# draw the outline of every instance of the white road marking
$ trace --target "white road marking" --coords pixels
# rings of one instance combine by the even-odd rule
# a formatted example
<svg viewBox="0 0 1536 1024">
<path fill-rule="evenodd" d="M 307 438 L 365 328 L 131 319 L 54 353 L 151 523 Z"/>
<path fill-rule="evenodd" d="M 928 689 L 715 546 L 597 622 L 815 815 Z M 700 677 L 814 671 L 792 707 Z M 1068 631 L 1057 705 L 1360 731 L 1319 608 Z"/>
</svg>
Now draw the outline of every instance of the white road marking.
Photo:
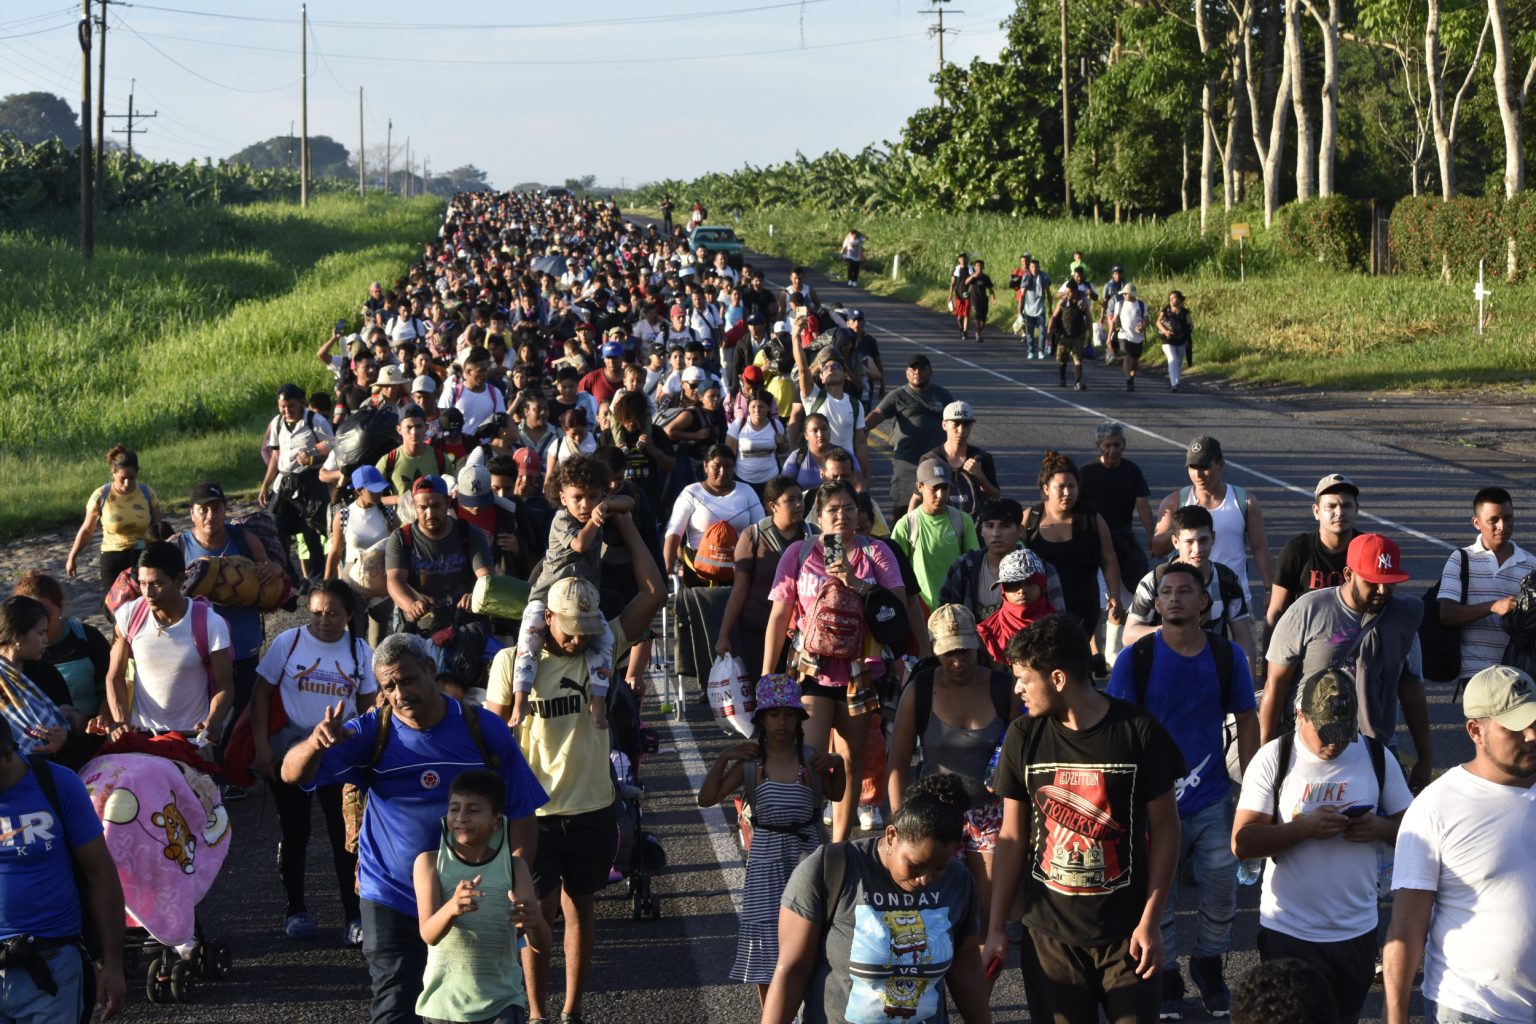
<svg viewBox="0 0 1536 1024">
<path fill-rule="evenodd" d="M 736 913 L 740 914 L 745 875 L 740 853 L 722 805 L 711 808 L 700 808 L 699 812 Z M 673 743 L 693 793 L 697 794 L 701 789 L 708 769 L 699 753 L 700 745 L 686 717 L 679 721 L 668 723 Z"/>
</svg>

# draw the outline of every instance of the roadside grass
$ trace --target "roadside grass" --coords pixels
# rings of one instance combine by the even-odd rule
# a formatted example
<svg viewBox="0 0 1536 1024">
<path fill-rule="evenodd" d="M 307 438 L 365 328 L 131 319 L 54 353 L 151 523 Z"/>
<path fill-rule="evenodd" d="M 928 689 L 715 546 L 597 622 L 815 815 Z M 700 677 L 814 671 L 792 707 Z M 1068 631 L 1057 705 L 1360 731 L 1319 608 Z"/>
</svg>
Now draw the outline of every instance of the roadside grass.
<svg viewBox="0 0 1536 1024">
<path fill-rule="evenodd" d="M 79 521 L 88 493 L 107 479 L 103 453 L 119 439 L 140 454 L 143 480 L 169 503 L 182 498 L 199 478 L 215 474 L 232 491 L 254 487 L 260 480 L 259 433 L 278 386 L 291 380 L 311 391 L 330 388 L 329 376 L 312 355 L 334 321 L 346 315 L 355 326 L 368 281 L 396 277 L 439 225 L 442 201 L 319 196 L 307 213 L 288 203 L 206 208 L 165 206 L 136 209 L 101 226 L 92 263 L 81 263 L 68 222 L 52 216 L 0 235 L 0 358 L 6 368 L 7 401 L 0 405 L 0 487 L 9 499 L 0 508 L 0 538 Z"/>
<path fill-rule="evenodd" d="M 1256 238 L 1246 249 L 1247 282 L 1238 282 L 1238 249 L 1222 243 L 1226 219 L 1203 239 L 1192 216 L 1125 225 L 980 214 L 847 215 L 786 209 L 743 210 L 737 230 L 751 249 L 822 269 L 838 280 L 842 267 L 836 251 L 847 228 L 855 225 L 869 237 L 861 287 L 944 310 L 950 270 L 959 251 L 983 257 L 999 292 L 990 323 L 1005 331 L 1014 316 L 1006 279 L 1024 251 L 1033 254 L 1058 285 L 1064 279 L 1073 250 L 1082 250 L 1096 286 L 1108 278 L 1111 266 L 1122 264 L 1155 318 L 1171 288 L 1184 292 L 1196 323 L 1194 373 L 1219 375 L 1252 385 L 1297 385 L 1330 389 L 1450 389 L 1529 384 L 1536 347 L 1520 313 L 1536 302 L 1536 282 L 1512 285 L 1492 281 L 1488 332 L 1476 334 L 1476 305 L 1468 286 L 1406 276 L 1376 277 L 1325 270 L 1286 259 L 1277 252 L 1257 213 L 1234 212 L 1228 219 L 1250 221 Z M 1159 346 L 1148 344 L 1146 363 L 1162 364 Z M 899 278 L 891 279 L 892 263 L 899 253 Z"/>
</svg>

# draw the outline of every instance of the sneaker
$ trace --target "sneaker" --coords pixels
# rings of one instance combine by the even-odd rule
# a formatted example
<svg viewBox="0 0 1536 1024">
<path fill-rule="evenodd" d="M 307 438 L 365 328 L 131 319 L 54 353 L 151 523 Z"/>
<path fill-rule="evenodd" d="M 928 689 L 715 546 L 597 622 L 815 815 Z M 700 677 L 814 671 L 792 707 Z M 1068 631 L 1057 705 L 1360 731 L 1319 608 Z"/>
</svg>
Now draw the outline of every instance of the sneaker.
<svg viewBox="0 0 1536 1024">
<path fill-rule="evenodd" d="M 1170 385 L 1170 389 L 1169 389 L 1171 393 L 1178 393 L 1180 389 L 1180 385 L 1175 383 Z"/>
<path fill-rule="evenodd" d="M 1184 1016 L 1184 1003 L 1185 987 L 1182 975 L 1176 966 L 1172 969 L 1165 969 L 1162 974 L 1162 998 L 1158 1015 L 1159 1021 L 1182 1021 Z"/>
<path fill-rule="evenodd" d="M 1212 957 L 1190 957 L 1190 971 L 1207 1014 L 1214 1018 L 1224 1018 L 1230 1015 L 1231 994 L 1223 976 L 1221 955 Z"/>
<path fill-rule="evenodd" d="M 860 805 L 858 809 L 858 818 L 861 830 L 866 831 L 872 831 L 884 824 L 879 807 L 875 805 Z"/>
<path fill-rule="evenodd" d="M 1126 390 L 1129 392 L 1135 392 L 1135 378 L 1126 378 Z"/>
<path fill-rule="evenodd" d="M 833 812 L 830 803 L 825 809 L 822 818 L 823 824 L 829 827 L 833 825 Z"/>
<path fill-rule="evenodd" d="M 1077 381 L 1074 385 L 1074 390 L 1079 391 L 1086 391 L 1087 389 L 1086 385 L 1081 381 Z"/>
<path fill-rule="evenodd" d="M 360 949 L 364 940 L 363 922 L 359 919 L 354 919 L 347 924 L 345 931 L 345 942 L 347 946 Z"/>
<path fill-rule="evenodd" d="M 310 914 L 303 911 L 286 916 L 283 927 L 285 935 L 290 939 L 304 941 L 317 939 L 318 935 L 318 927 Z"/>
<path fill-rule="evenodd" d="M 244 788 L 235 784 L 227 783 L 221 787 L 221 795 L 224 803 L 237 802 L 248 798 L 248 791 Z"/>
</svg>

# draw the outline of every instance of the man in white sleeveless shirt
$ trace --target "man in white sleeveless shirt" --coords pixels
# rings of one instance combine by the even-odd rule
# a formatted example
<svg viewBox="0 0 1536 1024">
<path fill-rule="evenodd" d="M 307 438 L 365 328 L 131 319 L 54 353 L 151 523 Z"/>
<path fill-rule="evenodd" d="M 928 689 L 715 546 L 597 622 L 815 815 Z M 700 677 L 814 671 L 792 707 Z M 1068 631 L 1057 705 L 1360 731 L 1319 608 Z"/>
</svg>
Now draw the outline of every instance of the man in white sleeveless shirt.
<svg viewBox="0 0 1536 1024">
<path fill-rule="evenodd" d="M 1166 556 L 1173 550 L 1174 532 L 1171 516 L 1175 508 L 1187 505 L 1200 505 L 1212 514 L 1215 539 L 1211 559 L 1232 569 L 1242 583 L 1247 604 L 1254 608 L 1249 579 L 1250 561 L 1266 591 L 1273 583 L 1273 570 L 1259 501 L 1239 486 L 1226 483 L 1224 479 L 1225 462 L 1219 440 L 1208 435 L 1200 435 L 1191 442 L 1187 451 L 1186 464 L 1191 486 L 1180 488 L 1165 497 L 1159 507 L 1156 531 L 1149 548 L 1154 557 Z"/>
</svg>

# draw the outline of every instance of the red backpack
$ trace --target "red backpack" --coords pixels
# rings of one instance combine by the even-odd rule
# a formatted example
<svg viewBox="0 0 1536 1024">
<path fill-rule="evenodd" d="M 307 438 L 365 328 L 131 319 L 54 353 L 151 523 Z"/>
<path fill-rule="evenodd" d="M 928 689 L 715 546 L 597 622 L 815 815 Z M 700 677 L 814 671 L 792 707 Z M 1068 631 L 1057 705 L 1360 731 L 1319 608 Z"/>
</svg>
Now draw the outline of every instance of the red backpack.
<svg viewBox="0 0 1536 1024">
<path fill-rule="evenodd" d="M 734 579 L 735 551 L 739 532 L 726 520 L 717 520 L 702 533 L 698 546 L 689 559 L 690 567 L 699 578 L 712 585 L 724 585 L 732 583 Z"/>
<path fill-rule="evenodd" d="M 838 579 L 827 574 L 822 580 L 820 587 L 801 623 L 802 651 L 813 656 L 853 660 L 863 656 L 866 625 L 863 599 Z M 808 539 L 801 545 L 797 578 L 803 573 L 808 556 L 821 542 Z"/>
</svg>

